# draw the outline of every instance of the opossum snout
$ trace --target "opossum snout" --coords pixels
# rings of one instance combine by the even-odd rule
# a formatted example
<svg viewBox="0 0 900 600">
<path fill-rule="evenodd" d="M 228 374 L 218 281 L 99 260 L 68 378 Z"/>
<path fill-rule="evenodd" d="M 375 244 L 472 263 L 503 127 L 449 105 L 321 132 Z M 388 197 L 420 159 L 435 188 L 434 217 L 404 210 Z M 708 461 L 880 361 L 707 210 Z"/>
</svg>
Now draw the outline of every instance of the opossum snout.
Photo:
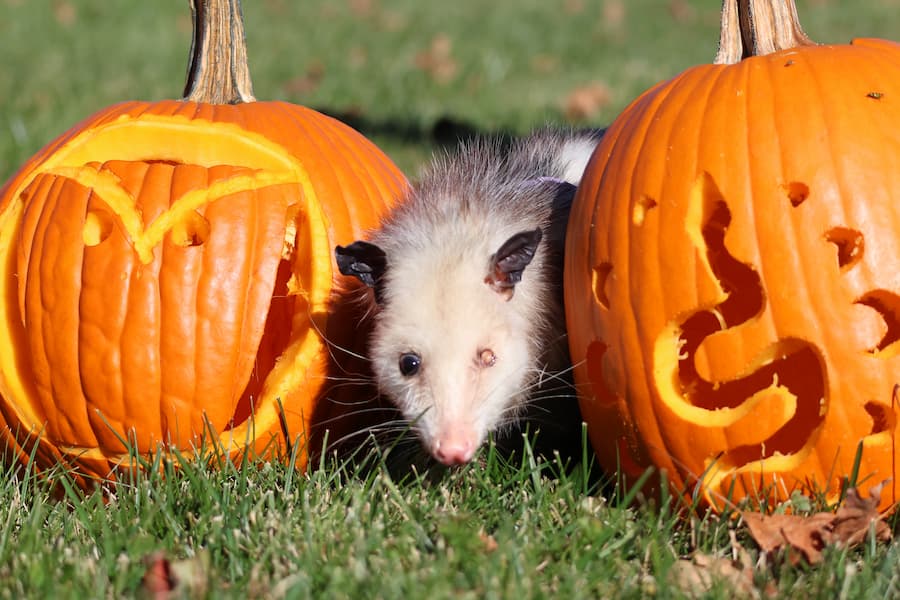
<svg viewBox="0 0 900 600">
<path fill-rule="evenodd" d="M 465 464 L 471 461 L 479 444 L 478 436 L 475 431 L 469 428 L 459 428 L 455 427 L 446 430 L 435 439 L 431 448 L 431 452 L 435 459 L 447 466 L 453 466 Z"/>
</svg>

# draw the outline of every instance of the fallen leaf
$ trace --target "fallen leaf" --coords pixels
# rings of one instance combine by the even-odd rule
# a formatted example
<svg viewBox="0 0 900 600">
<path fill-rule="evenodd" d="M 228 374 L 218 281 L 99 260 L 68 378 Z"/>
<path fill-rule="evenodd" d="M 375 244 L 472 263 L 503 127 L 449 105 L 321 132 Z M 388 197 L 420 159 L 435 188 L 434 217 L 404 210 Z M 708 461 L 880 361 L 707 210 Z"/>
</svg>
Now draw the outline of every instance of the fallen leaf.
<svg viewBox="0 0 900 600">
<path fill-rule="evenodd" d="M 611 94 L 608 86 L 602 82 L 593 82 L 573 89 L 566 97 L 563 102 L 563 107 L 566 118 L 572 121 L 577 121 L 589 119 L 595 116 L 598 112 L 609 104 L 611 100 Z"/>
<path fill-rule="evenodd" d="M 625 19 L 626 13 L 625 3 L 621 0 L 605 0 L 602 11 L 602 18 L 604 23 L 608 28 L 615 29 L 622 25 Z"/>
<path fill-rule="evenodd" d="M 816 564 L 822 561 L 822 552 L 826 546 L 836 544 L 852 546 L 865 542 L 870 531 L 874 531 L 876 541 L 887 541 L 891 540 L 891 532 L 878 510 L 883 483 L 870 489 L 870 497 L 866 499 L 861 498 L 856 488 L 848 488 L 844 501 L 835 513 L 819 512 L 811 515 L 781 514 L 768 515 L 754 512 L 742 512 L 741 516 L 755 542 L 765 554 L 770 555 L 785 551 L 792 564 L 804 559 L 808 564 Z"/>
<path fill-rule="evenodd" d="M 368 16 L 372 13 L 373 7 L 373 0 L 349 0 L 349 5 L 351 12 L 358 16 L 362 16 L 363 17 Z"/>
<path fill-rule="evenodd" d="M 836 516 L 831 513 L 819 513 L 809 516 L 782 514 L 767 515 L 753 512 L 743 512 L 741 515 L 752 537 L 764 553 L 771 555 L 783 550 L 788 550 L 791 562 L 795 564 L 800 557 L 810 564 L 816 564 L 822 560 L 822 551 L 830 539 L 830 527 Z"/>
<path fill-rule="evenodd" d="M 685 0 L 669 0 L 669 12 L 675 22 L 683 23 L 692 20 L 695 15 L 695 8 Z"/>
<path fill-rule="evenodd" d="M 890 541 L 892 537 L 891 529 L 884 521 L 878 510 L 882 490 L 888 479 L 870 489 L 870 496 L 866 499 L 861 498 L 857 488 L 849 488 L 846 492 L 844 502 L 835 514 L 835 519 L 833 525 L 833 535 L 834 541 L 850 547 L 864 542 L 873 526 L 876 541 Z"/>
<path fill-rule="evenodd" d="M 448 83 L 455 78 L 458 68 L 457 62 L 452 55 L 452 40 L 445 34 L 438 34 L 432 40 L 428 49 L 418 53 L 414 60 L 415 66 L 429 74 L 434 81 L 444 84 Z"/>
<path fill-rule="evenodd" d="M 156 553 L 146 558 L 147 568 L 142 578 L 141 587 L 154 598 L 162 599 L 167 597 L 168 593 L 175 589 L 177 582 L 172 572 L 170 562 L 163 553 Z"/>
<path fill-rule="evenodd" d="M 146 570 L 142 578 L 141 587 L 154 600 L 167 600 L 174 597 L 183 598 L 203 598 L 207 594 L 209 565 L 208 554 L 202 553 L 194 557 L 177 560 L 171 560 L 162 552 L 157 552 L 145 558 Z"/>
<path fill-rule="evenodd" d="M 669 572 L 670 582 L 688 597 L 699 597 L 709 593 L 717 583 L 725 586 L 736 598 L 759 598 L 759 593 L 753 582 L 753 573 L 752 568 L 746 567 L 729 559 L 710 556 L 702 553 L 697 553 L 690 559 L 680 559 L 674 564 Z"/>
<path fill-rule="evenodd" d="M 565 0 L 564 5 L 564 9 L 566 13 L 572 15 L 579 14 L 583 13 L 586 7 L 585 0 Z"/>
<path fill-rule="evenodd" d="M 304 74 L 287 81 L 283 86 L 283 90 L 291 95 L 300 96 L 308 95 L 317 89 L 324 77 L 325 73 L 324 65 L 320 62 L 316 60 L 309 64 Z"/>
<path fill-rule="evenodd" d="M 483 530 L 479 532 L 479 538 L 483 544 L 485 552 L 490 553 L 495 551 L 499 547 L 497 542 L 495 538 L 491 535 L 486 533 Z"/>
<path fill-rule="evenodd" d="M 53 11 L 56 21 L 61 25 L 68 27 L 73 25 L 77 19 L 77 14 L 75 6 L 67 0 L 56 0 L 53 4 Z"/>
</svg>

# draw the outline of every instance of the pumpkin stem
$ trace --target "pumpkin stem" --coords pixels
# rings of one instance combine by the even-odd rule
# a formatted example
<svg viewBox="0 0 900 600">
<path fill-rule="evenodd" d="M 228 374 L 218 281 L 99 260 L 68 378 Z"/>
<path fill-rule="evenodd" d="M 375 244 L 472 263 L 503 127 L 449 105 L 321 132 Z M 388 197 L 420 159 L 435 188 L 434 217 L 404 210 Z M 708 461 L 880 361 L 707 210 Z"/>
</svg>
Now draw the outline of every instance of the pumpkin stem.
<svg viewBox="0 0 900 600">
<path fill-rule="evenodd" d="M 249 70 L 240 0 L 190 0 L 193 25 L 193 31 L 187 79 L 184 92 L 184 100 L 212 104 L 237 104 L 255 101 Z"/>
<path fill-rule="evenodd" d="M 794 0 L 723 0 L 719 49 L 714 64 L 734 64 L 748 57 L 765 55 L 778 51 L 803 46 L 816 45 L 805 33 L 800 24 Z"/>
</svg>

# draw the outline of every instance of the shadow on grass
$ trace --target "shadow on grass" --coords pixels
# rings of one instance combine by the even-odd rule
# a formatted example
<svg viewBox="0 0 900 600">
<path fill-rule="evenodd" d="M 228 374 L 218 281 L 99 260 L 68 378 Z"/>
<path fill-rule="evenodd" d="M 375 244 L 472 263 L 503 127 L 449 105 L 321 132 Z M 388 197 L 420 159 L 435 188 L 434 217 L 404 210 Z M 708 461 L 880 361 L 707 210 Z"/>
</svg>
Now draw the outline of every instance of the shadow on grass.
<svg viewBox="0 0 900 600">
<path fill-rule="evenodd" d="M 515 134 L 510 130 L 489 130 L 478 127 L 472 123 L 449 116 L 443 116 L 430 125 L 426 125 L 405 120 L 393 119 L 373 119 L 351 111 L 331 110 L 325 107 L 314 107 L 317 111 L 339 120 L 366 135 L 378 136 L 404 143 L 435 145 L 442 147 L 454 147 L 461 141 L 480 136 L 498 136 L 507 139 Z"/>
</svg>

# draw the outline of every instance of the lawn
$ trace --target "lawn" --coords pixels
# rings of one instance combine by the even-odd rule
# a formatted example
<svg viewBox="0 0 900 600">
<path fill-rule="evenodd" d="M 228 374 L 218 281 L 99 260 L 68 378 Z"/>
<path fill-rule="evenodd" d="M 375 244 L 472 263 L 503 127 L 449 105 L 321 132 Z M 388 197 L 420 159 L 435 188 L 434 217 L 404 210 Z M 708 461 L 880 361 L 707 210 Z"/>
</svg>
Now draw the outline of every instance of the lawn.
<svg viewBox="0 0 900 600">
<path fill-rule="evenodd" d="M 867 543 L 853 549 L 828 548 L 820 565 L 763 560 L 738 516 L 676 510 L 658 493 L 621 489 L 614 474 L 599 474 L 588 455 L 564 468 L 551 460 L 519 454 L 508 461 L 487 447 L 473 465 L 442 474 L 392 473 L 372 454 L 364 467 L 326 461 L 304 474 L 277 463 L 173 467 L 164 463 L 105 494 L 82 494 L 61 472 L 46 479 L 0 466 L 0 598 L 87 598 L 154 597 L 142 581 L 174 574 L 177 598 L 509 598 L 754 597 L 865 598 L 900 597 L 900 545 Z M 243 0 L 255 96 L 305 104 L 349 122 L 378 144 L 412 177 L 435 150 L 471 133 L 521 133 L 544 123 L 604 126 L 647 86 L 714 57 L 718 35 L 718 0 L 459 0 L 443 3 L 414 0 Z M 55 136 L 98 109 L 121 100 L 177 98 L 183 86 L 191 29 L 187 0 L 0 0 L 0 182 Z M 798 0 L 806 31 L 818 42 L 843 42 L 858 36 L 900 38 L 900 0 Z M 684 558 L 737 558 L 742 548 L 754 565 L 749 579 L 705 581 L 710 570 L 684 577 Z M 823 506 L 798 498 L 794 510 L 801 513 Z"/>
</svg>

